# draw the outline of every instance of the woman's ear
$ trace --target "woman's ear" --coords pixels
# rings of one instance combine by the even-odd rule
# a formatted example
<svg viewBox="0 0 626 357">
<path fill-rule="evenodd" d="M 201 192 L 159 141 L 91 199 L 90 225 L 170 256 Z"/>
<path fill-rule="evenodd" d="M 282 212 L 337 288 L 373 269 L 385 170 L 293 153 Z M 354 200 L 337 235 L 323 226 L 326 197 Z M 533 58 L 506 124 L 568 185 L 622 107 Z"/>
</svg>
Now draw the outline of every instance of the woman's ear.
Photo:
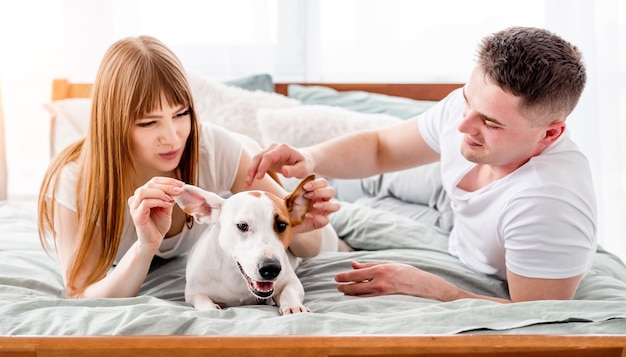
<svg viewBox="0 0 626 357">
<path fill-rule="evenodd" d="M 542 143 L 547 146 L 551 144 L 557 140 L 563 133 L 565 131 L 566 125 L 564 121 L 557 121 L 550 124 L 545 128 L 544 132 L 544 136 L 542 139 Z"/>
</svg>

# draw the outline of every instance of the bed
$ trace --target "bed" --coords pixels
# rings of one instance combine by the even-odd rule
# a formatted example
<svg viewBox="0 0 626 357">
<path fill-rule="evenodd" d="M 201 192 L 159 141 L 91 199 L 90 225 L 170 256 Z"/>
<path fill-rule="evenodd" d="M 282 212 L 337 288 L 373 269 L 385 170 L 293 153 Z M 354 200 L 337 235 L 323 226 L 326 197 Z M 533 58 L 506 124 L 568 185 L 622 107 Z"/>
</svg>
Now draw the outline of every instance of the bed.
<svg viewBox="0 0 626 357">
<path fill-rule="evenodd" d="M 441 189 L 437 165 L 355 180 L 332 180 L 343 208 L 331 216 L 331 222 L 342 239 L 355 248 L 354 252 L 325 253 L 304 261 L 296 270 L 306 290 L 305 303 L 313 313 L 279 317 L 275 306 L 245 306 L 215 311 L 198 312 L 183 301 L 185 256 L 167 260 L 156 260 L 137 298 L 68 300 L 64 298 L 62 281 L 54 259 L 43 253 L 37 237 L 35 201 L 0 201 L 0 353 L 15 356 L 80 355 L 99 356 L 151 354 L 155 355 L 278 356 L 531 356 L 626 356 L 626 266 L 614 255 L 599 248 L 590 274 L 584 279 L 573 301 L 539 301 L 506 305 L 485 301 L 468 299 L 445 303 L 405 296 L 366 298 L 345 297 L 336 290 L 333 275 L 348 269 L 352 260 L 367 261 L 390 260 L 408 263 L 437 274 L 471 291 L 507 298 L 507 288 L 504 282 L 472 272 L 447 253 L 446 242 L 452 219 L 445 193 Z M 362 128 L 390 125 L 428 107 L 462 84 L 371 84 L 273 83 L 269 75 L 259 75 L 221 83 L 195 74 L 190 76 L 199 116 L 251 137 L 262 145 L 277 140 L 300 146 Z M 45 104 L 51 114 L 50 155 L 84 133 L 88 116 L 90 85 L 55 79 L 50 103 Z"/>
</svg>

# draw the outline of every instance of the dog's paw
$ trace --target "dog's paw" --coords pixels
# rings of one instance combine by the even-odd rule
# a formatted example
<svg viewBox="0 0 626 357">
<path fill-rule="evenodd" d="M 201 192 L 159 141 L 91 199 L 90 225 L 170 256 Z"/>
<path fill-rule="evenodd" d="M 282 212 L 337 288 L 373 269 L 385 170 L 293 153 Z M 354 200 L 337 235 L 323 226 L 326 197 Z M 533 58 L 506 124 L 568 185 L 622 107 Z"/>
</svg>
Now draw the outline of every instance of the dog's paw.
<svg viewBox="0 0 626 357">
<path fill-rule="evenodd" d="M 311 310 L 303 305 L 298 305 L 300 306 L 295 306 L 285 307 L 281 306 L 279 307 L 279 311 L 280 315 L 286 315 L 298 313 L 302 313 L 311 312 Z"/>
<path fill-rule="evenodd" d="M 216 304 L 209 300 L 210 301 L 204 300 L 202 300 L 197 302 L 194 306 L 197 310 L 203 310 L 201 311 L 208 310 L 221 310 L 221 307 L 217 304 Z"/>
</svg>

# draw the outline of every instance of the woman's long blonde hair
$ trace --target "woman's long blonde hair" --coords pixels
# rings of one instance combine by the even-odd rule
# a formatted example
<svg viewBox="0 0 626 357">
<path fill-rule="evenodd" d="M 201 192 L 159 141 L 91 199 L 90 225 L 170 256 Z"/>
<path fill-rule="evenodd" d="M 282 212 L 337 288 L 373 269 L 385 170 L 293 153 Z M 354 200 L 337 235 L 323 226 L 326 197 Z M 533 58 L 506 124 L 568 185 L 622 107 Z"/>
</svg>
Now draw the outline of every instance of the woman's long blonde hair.
<svg viewBox="0 0 626 357">
<path fill-rule="evenodd" d="M 79 246 L 75 248 L 75 254 L 67 272 L 66 289 L 73 294 L 81 293 L 88 286 L 102 279 L 112 265 L 117 254 L 124 225 L 124 217 L 128 199 L 134 190 L 132 178 L 135 174 L 134 158 L 130 148 L 130 134 L 136 119 L 161 107 L 162 96 L 172 105 L 180 105 L 191 108 L 191 131 L 178 169 L 181 181 L 196 185 L 199 150 L 199 128 L 194 108 L 191 90 L 183 66 L 173 52 L 157 39 L 149 36 L 140 36 L 120 40 L 112 45 L 106 53 L 99 68 L 93 88 L 90 123 L 87 135 L 58 154 L 52 161 L 43 179 L 38 200 L 39 225 L 38 229 L 42 246 L 50 253 L 50 237 L 56 242 L 54 202 L 61 172 L 68 163 L 78 160 L 79 167 L 76 190 Z M 99 246 L 101 253 L 94 270 L 88 273 L 85 281 L 77 287 L 76 280 L 91 246 Z M 102 237 L 98 242 L 93 237 Z"/>
</svg>

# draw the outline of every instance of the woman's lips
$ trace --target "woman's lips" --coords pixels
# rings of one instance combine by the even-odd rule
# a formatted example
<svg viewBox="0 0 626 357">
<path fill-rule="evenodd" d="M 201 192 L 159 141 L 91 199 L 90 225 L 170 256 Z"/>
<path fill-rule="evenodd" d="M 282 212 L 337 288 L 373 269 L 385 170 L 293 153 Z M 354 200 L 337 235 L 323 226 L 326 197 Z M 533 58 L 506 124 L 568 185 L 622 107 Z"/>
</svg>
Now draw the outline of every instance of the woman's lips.
<svg viewBox="0 0 626 357">
<path fill-rule="evenodd" d="M 159 156 L 166 160 L 172 160 L 177 158 L 178 156 L 179 150 L 175 150 L 159 154 Z"/>
</svg>

